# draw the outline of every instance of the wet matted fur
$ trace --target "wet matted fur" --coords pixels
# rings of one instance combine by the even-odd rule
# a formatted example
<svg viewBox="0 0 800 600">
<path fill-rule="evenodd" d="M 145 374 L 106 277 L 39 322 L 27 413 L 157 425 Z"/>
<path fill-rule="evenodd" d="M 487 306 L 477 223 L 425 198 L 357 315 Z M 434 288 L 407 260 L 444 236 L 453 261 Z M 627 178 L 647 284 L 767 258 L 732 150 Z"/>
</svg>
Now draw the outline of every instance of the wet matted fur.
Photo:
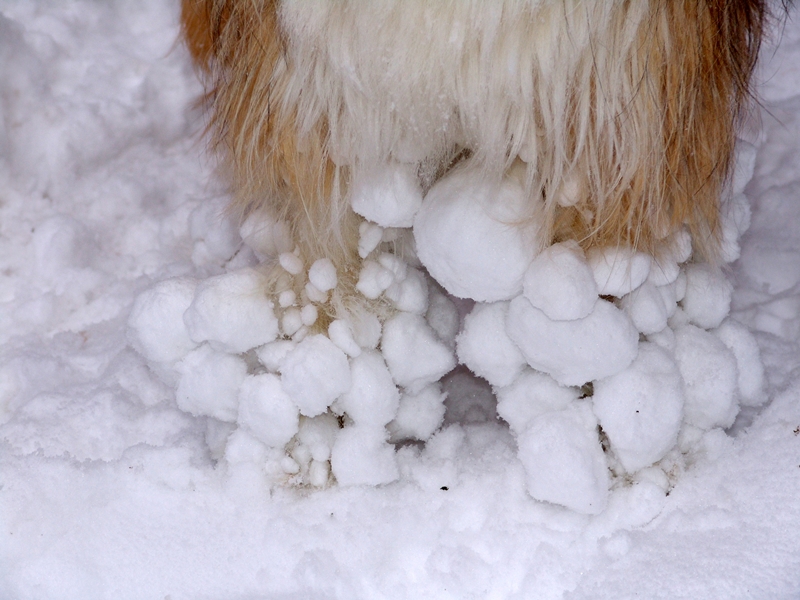
<svg viewBox="0 0 800 600">
<path fill-rule="evenodd" d="M 767 14 L 766 0 L 430 0 L 182 0 L 182 21 L 185 40 L 206 81 L 211 134 L 241 217 L 260 210 L 286 221 L 306 265 L 325 256 L 337 265 L 344 296 L 358 274 L 358 218 L 349 207 L 348 184 L 360 171 L 393 161 L 416 164 L 423 186 L 429 186 L 457 160 L 467 161 L 488 178 L 500 178 L 514 170 L 524 183 L 532 217 L 541 221 L 544 245 L 573 238 L 584 247 L 629 245 L 654 254 L 671 231 L 687 226 L 698 254 L 713 260 L 719 233 L 719 201 L 730 170 L 736 126 L 750 98 L 749 86 Z"/>
</svg>

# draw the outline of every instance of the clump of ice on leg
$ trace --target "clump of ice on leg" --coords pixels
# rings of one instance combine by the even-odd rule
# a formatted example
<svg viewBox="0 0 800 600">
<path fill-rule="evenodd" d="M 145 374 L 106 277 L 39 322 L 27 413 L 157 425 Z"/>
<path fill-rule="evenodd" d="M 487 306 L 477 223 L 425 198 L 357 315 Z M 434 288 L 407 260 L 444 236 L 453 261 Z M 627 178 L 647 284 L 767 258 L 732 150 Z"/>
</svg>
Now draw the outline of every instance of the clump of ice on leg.
<svg viewBox="0 0 800 600">
<path fill-rule="evenodd" d="M 564 410 L 547 412 L 533 419 L 528 428 L 517 436 L 520 460 L 525 468 L 528 492 L 536 499 L 561 505 L 583 514 L 598 514 L 606 508 L 609 483 L 607 463 L 597 433 L 597 421 L 588 402 L 576 402 Z"/>
<path fill-rule="evenodd" d="M 287 251 L 282 253 L 278 257 L 278 261 L 281 267 L 288 273 L 292 275 L 299 275 L 303 270 L 304 266 L 302 261 L 298 255 Z"/>
<path fill-rule="evenodd" d="M 392 420 L 397 413 L 400 399 L 400 394 L 382 356 L 377 351 L 368 351 L 351 360 L 350 368 L 352 382 L 348 390 L 343 393 L 337 402 L 338 407 L 351 419 L 358 425 L 382 428 Z"/>
<path fill-rule="evenodd" d="M 395 163 L 388 165 L 375 167 L 365 172 L 359 171 L 352 182 L 350 200 L 353 211 L 381 227 L 410 227 L 422 202 L 422 192 L 416 172 L 416 165 Z"/>
<path fill-rule="evenodd" d="M 711 333 L 692 325 L 684 325 L 676 331 L 676 360 L 685 383 L 686 396 L 685 409 L 685 418 L 686 422 L 701 429 L 710 429 L 716 427 L 728 428 L 732 424 L 738 412 L 737 385 L 737 369 L 735 356 L 722 341 Z"/>
<path fill-rule="evenodd" d="M 736 359 L 739 391 L 741 404 L 747 406 L 759 406 L 766 400 L 764 367 L 756 340 L 748 329 L 739 323 L 731 319 L 727 319 L 713 333 L 730 349 Z"/>
<path fill-rule="evenodd" d="M 334 344 L 349 356 L 355 358 L 361 354 L 362 349 L 356 341 L 353 332 L 352 327 L 348 321 L 342 319 L 338 319 L 331 322 L 328 328 L 328 336 Z"/>
<path fill-rule="evenodd" d="M 128 320 L 128 338 L 134 348 L 149 361 L 161 363 L 175 363 L 199 345 L 190 336 L 183 319 L 184 313 L 192 303 L 197 285 L 196 280 L 189 278 L 175 278 L 162 281 L 143 292 L 136 298 Z"/>
<path fill-rule="evenodd" d="M 305 483 L 318 487 L 323 486 L 329 482 L 331 451 L 340 430 L 337 418 L 329 413 L 324 413 L 312 418 L 301 417 L 298 433 L 290 444 L 288 459 L 284 461 L 283 468 L 286 473 L 295 476 L 294 480 L 298 483 Z"/>
<path fill-rule="evenodd" d="M 675 445 L 682 421 L 684 397 L 681 375 L 673 358 L 663 349 L 653 344 L 644 343 L 639 346 L 638 356 L 627 370 L 594 383 L 593 408 L 615 454 L 626 471 L 633 473 L 658 461 Z"/>
<path fill-rule="evenodd" d="M 485 180 L 481 174 L 462 168 L 449 174 L 433 186 L 426 196 L 414 222 L 414 233 L 419 258 L 432 276 L 450 293 L 457 297 L 489 302 L 509 299 L 521 293 L 523 276 L 538 248 L 537 231 L 530 224 L 529 203 L 522 186 L 511 178 L 505 178 L 498 184 Z"/>
<path fill-rule="evenodd" d="M 198 285 L 193 302 L 184 313 L 183 318 L 191 339 L 198 343 L 208 341 L 211 346 L 222 352 L 241 353 L 274 340 L 278 334 L 278 321 L 273 312 L 273 303 L 266 297 L 264 277 L 251 268 L 241 270 L 209 278 Z"/>
<path fill-rule="evenodd" d="M 181 375 L 176 392 L 176 397 L 179 408 L 196 416 L 208 416 L 231 423 L 236 422 L 239 410 L 239 390 L 247 374 L 247 364 L 237 356 L 215 350 L 206 343 L 188 354 L 177 367 Z"/>
<path fill-rule="evenodd" d="M 646 335 L 657 333 L 663 330 L 667 325 L 669 317 L 676 307 L 674 295 L 670 298 L 667 290 L 660 289 L 648 281 L 624 297 L 621 303 L 622 308 L 628 315 L 638 331 Z"/>
<path fill-rule="evenodd" d="M 541 252 L 532 262 L 525 273 L 523 283 L 524 295 L 532 305 L 540 310 L 551 320 L 573 320 L 585 318 L 593 309 L 598 299 L 598 290 L 592 271 L 586 262 L 583 252 L 575 241 L 553 245 Z"/>
<path fill-rule="evenodd" d="M 457 353 L 460 362 L 468 367 L 473 373 L 484 378 L 493 386 L 507 386 L 515 380 L 525 364 L 525 359 L 518 348 L 506 333 L 506 320 L 508 309 L 508 302 L 498 302 L 489 304 L 477 304 L 465 319 L 463 328 L 457 339 Z"/>
<path fill-rule="evenodd" d="M 324 413 L 336 398 L 350 389 L 351 383 L 350 366 L 346 355 L 327 336 L 316 334 L 305 338 L 285 356 L 281 365 L 281 376 L 284 389 L 294 400 L 304 416 L 313 417 Z"/>
<path fill-rule="evenodd" d="M 327 258 L 323 258 L 314 262 L 308 272 L 309 282 L 322 292 L 326 292 L 336 287 L 338 279 L 335 266 L 331 260 Z"/>
<path fill-rule="evenodd" d="M 686 266 L 686 290 L 682 303 L 682 308 L 692 323 L 704 329 L 711 329 L 719 326 L 729 313 L 733 287 L 720 269 L 704 263 L 694 263 Z"/>
<path fill-rule="evenodd" d="M 362 259 L 367 257 L 370 253 L 378 247 L 382 240 L 384 231 L 382 227 L 368 221 L 360 223 L 359 230 L 359 242 L 358 249 L 359 255 Z"/>
<path fill-rule="evenodd" d="M 629 366 L 636 356 L 638 345 L 638 332 L 628 317 L 611 303 L 599 299 L 592 311 L 586 318 L 570 321 L 555 321 L 548 318 L 543 312 L 531 305 L 525 297 L 520 296 L 510 302 L 506 332 L 516 344 L 531 367 L 549 374 L 562 385 L 582 385 L 587 382 L 616 374 Z"/>
<path fill-rule="evenodd" d="M 299 410 L 296 404 L 284 389 L 280 377 L 270 373 L 247 376 L 239 389 L 239 404 L 238 423 L 266 445 L 271 447 L 282 448 L 291 440 L 298 431 L 299 425 Z"/>
<path fill-rule="evenodd" d="M 370 260 L 364 262 L 355 288 L 368 299 L 376 299 L 394 283 L 394 276 L 392 272 L 376 261 Z"/>
<path fill-rule="evenodd" d="M 427 282 L 423 273 L 416 269 L 409 268 L 402 279 L 396 277 L 394 281 L 385 291 L 385 295 L 393 304 L 396 309 L 405 312 L 417 314 L 423 314 L 427 311 L 429 299 Z"/>
<path fill-rule="evenodd" d="M 622 297 L 639 287 L 649 276 L 652 260 L 650 256 L 623 246 L 611 248 L 596 248 L 589 251 L 587 257 L 588 263 L 592 270 L 599 294 L 606 296 Z"/>
<path fill-rule="evenodd" d="M 439 379 L 455 367 L 456 362 L 452 352 L 436 335 L 434 331 L 421 316 L 408 313 L 400 313 L 390 319 L 384 324 L 381 349 L 395 382 L 413 393 L 420 390 L 427 385 Z"/>
<path fill-rule="evenodd" d="M 447 395 L 443 392 L 440 384 L 436 382 L 427 386 L 415 393 L 406 391 L 401 395 L 396 416 L 387 426 L 391 436 L 391 441 L 396 442 L 410 439 L 423 441 L 427 441 L 441 425 L 445 414 L 445 400 Z"/>
<path fill-rule="evenodd" d="M 580 398 L 580 392 L 578 388 L 561 385 L 548 375 L 531 369 L 528 369 L 510 385 L 496 389 L 498 415 L 506 421 L 514 432 L 518 434 L 526 430 L 533 419 L 545 413 L 564 409 Z"/>
<path fill-rule="evenodd" d="M 388 444 L 389 433 L 385 427 L 397 414 L 400 399 L 400 395 L 384 360 L 377 351 L 368 351 L 351 360 L 351 386 L 337 401 L 334 410 L 341 411 L 352 421 L 338 434 L 332 450 L 331 467 L 338 482 L 343 485 L 357 485 L 361 484 L 376 485 L 390 482 L 397 478 L 398 474 L 393 447 Z"/>
</svg>

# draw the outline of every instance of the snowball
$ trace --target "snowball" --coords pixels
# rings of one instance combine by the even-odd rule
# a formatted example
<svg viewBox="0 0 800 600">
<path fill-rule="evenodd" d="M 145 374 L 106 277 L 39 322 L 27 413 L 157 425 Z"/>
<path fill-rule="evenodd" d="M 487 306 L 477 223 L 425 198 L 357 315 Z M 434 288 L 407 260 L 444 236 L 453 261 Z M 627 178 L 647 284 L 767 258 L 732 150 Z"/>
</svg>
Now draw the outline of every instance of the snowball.
<svg viewBox="0 0 800 600">
<path fill-rule="evenodd" d="M 183 319 L 192 340 L 199 343 L 207 340 L 215 349 L 225 352 L 241 353 L 274 340 L 278 334 L 278 322 L 273 312 L 273 305 L 266 297 L 263 277 L 253 269 L 244 269 L 207 279 L 198 285 L 194 300 L 184 314 Z"/>
<path fill-rule="evenodd" d="M 680 274 L 681 268 L 679 264 L 674 260 L 670 252 L 665 252 L 664 255 L 653 258 L 647 281 L 652 284 L 659 287 L 673 283 Z"/>
<path fill-rule="evenodd" d="M 351 205 L 355 213 L 383 227 L 410 227 L 416 214 L 422 204 L 422 192 L 416 172 L 416 165 L 395 163 L 387 165 L 381 165 L 365 172 L 357 172 L 351 185 Z"/>
<path fill-rule="evenodd" d="M 671 318 L 674 315 L 678 308 L 677 304 L 678 300 L 678 288 L 682 286 L 685 288 L 685 275 L 668 285 L 657 286 L 656 288 L 661 295 L 664 305 L 666 311 L 667 319 Z M 680 293 L 685 295 L 685 289 Z"/>
<path fill-rule="evenodd" d="M 670 248 L 675 262 L 680 264 L 690 260 L 692 253 L 692 240 L 691 235 L 687 228 L 683 227 L 674 232 L 669 239 Z"/>
<path fill-rule="evenodd" d="M 295 341 L 287 340 L 277 340 L 256 349 L 256 354 L 262 364 L 269 370 L 275 372 L 280 370 L 280 366 L 287 355 L 296 345 Z"/>
<path fill-rule="evenodd" d="M 598 290 L 592 271 L 587 264 L 582 250 L 575 241 L 551 245 L 535 258 L 525 273 L 523 281 L 524 294 L 531 304 L 546 314 L 551 320 L 572 320 L 584 318 L 591 312 L 598 298 Z"/>
<path fill-rule="evenodd" d="M 279 255 L 279 263 L 285 271 L 292 275 L 297 275 L 302 273 L 304 265 L 302 261 L 298 256 L 291 252 L 286 251 Z"/>
<path fill-rule="evenodd" d="M 507 386 L 518 376 L 526 362 L 520 351 L 506 333 L 506 319 L 509 303 L 503 302 L 489 304 L 477 304 L 465 319 L 463 329 L 457 339 L 457 352 L 460 363 L 464 364 L 475 374 L 486 379 L 493 386 Z"/>
<path fill-rule="evenodd" d="M 359 240 L 358 249 L 359 255 L 362 259 L 369 255 L 381 243 L 383 235 L 383 228 L 373 223 L 367 222 L 362 222 L 359 226 Z"/>
<path fill-rule="evenodd" d="M 539 243 L 533 227 L 521 225 L 530 219 L 529 204 L 522 186 L 509 177 L 505 179 L 497 186 L 485 179 L 481 173 L 462 169 L 445 176 L 428 193 L 414 223 L 414 235 L 416 240 L 418 256 L 429 272 L 447 291 L 458 297 L 488 302 L 509 299 L 521 293 L 523 275 L 535 255 Z"/>
<path fill-rule="evenodd" d="M 764 367 L 757 342 L 750 331 L 743 325 L 731 319 L 726 319 L 714 332 L 721 341 L 731 350 L 735 357 L 737 366 L 738 380 L 737 378 L 741 404 L 747 406 L 759 406 L 764 403 L 767 397 L 765 390 Z"/>
<path fill-rule="evenodd" d="M 445 414 L 445 400 L 447 395 L 443 393 L 439 382 L 427 386 L 415 394 L 406 392 L 401 395 L 398 410 L 394 419 L 387 427 L 391 434 L 391 442 L 397 442 L 407 439 L 413 439 L 427 441 L 441 425 Z"/>
<path fill-rule="evenodd" d="M 278 376 L 269 373 L 246 377 L 239 391 L 239 403 L 238 424 L 250 432 L 259 440 L 268 446 L 280 448 L 286 445 L 299 430 L 299 415 L 298 408 L 284 389 Z"/>
<path fill-rule="evenodd" d="M 580 180 L 574 174 L 565 178 L 564 182 L 556 193 L 556 200 L 559 206 L 566 207 L 570 207 L 576 205 L 581 199 L 583 195 Z M 531 151 L 528 143 L 524 152 L 520 151 L 520 159 L 524 154 L 529 155 Z M 532 161 L 523 159 L 529 163 Z M 533 159 L 532 155 L 527 157 Z"/>
<path fill-rule="evenodd" d="M 614 248 L 594 248 L 588 251 L 587 256 L 588 263 L 592 270 L 599 294 L 621 297 L 639 287 L 649 276 L 652 260 L 650 256 L 627 247 L 616 247 Z"/>
<path fill-rule="evenodd" d="M 128 320 L 128 338 L 132 346 L 148 360 L 167 363 L 179 360 L 198 345 L 190 337 L 183 319 L 183 314 L 192 302 L 197 284 L 195 280 L 187 278 L 175 278 L 160 282 L 142 293 L 136 298 Z"/>
<path fill-rule="evenodd" d="M 347 357 L 337 346 L 322 334 L 308 336 L 288 353 L 281 365 L 281 375 L 283 387 L 295 402 L 304 416 L 313 417 L 326 411 L 334 400 L 349 389 L 351 384 L 351 375 Z"/>
<path fill-rule="evenodd" d="M 670 314 L 670 310 L 667 305 L 668 300 L 665 300 L 665 293 L 647 280 L 640 287 L 623 297 L 621 306 L 639 332 L 648 335 L 659 332 L 665 328 Z M 671 302 L 673 313 L 676 301 Z M 669 288 L 671 286 L 660 286 Z"/>
<path fill-rule="evenodd" d="M 280 308 L 287 308 L 294 305 L 296 301 L 296 293 L 292 290 L 285 290 L 279 293 L 278 301 Z"/>
<path fill-rule="evenodd" d="M 328 462 L 318 461 L 312 461 L 308 470 L 308 483 L 313 486 L 320 487 L 324 486 L 328 481 L 330 474 L 330 468 Z"/>
<path fill-rule="evenodd" d="M 303 307 L 300 312 L 301 321 L 303 325 L 307 327 L 311 327 L 316 321 L 318 316 L 318 310 L 316 306 L 312 304 L 308 304 Z"/>
<path fill-rule="evenodd" d="M 400 394 L 382 357 L 377 351 L 366 351 L 350 361 L 352 384 L 349 390 L 340 397 L 338 404 L 357 425 L 364 425 L 381 428 L 394 419 L 398 409 Z"/>
<path fill-rule="evenodd" d="M 331 322 L 328 329 L 328 336 L 333 343 L 350 357 L 356 357 L 360 355 L 362 351 L 360 346 L 356 342 L 353 336 L 353 332 L 349 323 L 344 320 L 338 319 Z"/>
<path fill-rule="evenodd" d="M 380 254 L 377 258 L 379 264 L 391 272 L 395 282 L 400 282 L 404 280 L 408 273 L 408 265 L 401 258 L 391 253 L 385 252 Z"/>
<path fill-rule="evenodd" d="M 518 455 L 525 469 L 528 490 L 533 498 L 561 505 L 582 514 L 598 514 L 606 508 L 609 481 L 607 464 L 598 437 L 596 420 L 588 403 L 577 403 L 565 410 L 545 413 L 534 419 L 529 428 L 518 436 Z"/>
<path fill-rule="evenodd" d="M 290 337 L 300 330 L 303 325 L 302 312 L 297 308 L 293 307 L 284 311 L 284 312 L 281 318 L 281 332 L 286 336 Z"/>
<path fill-rule="evenodd" d="M 394 303 L 396 309 L 404 312 L 408 312 L 418 314 L 424 314 L 428 307 L 428 291 L 427 282 L 423 273 L 415 269 L 409 269 L 404 279 L 400 282 L 396 281 L 386 289 L 385 296 Z"/>
<path fill-rule="evenodd" d="M 313 460 L 321 463 L 330 460 L 331 450 L 340 431 L 338 420 L 332 414 L 326 413 L 312 418 L 305 418 L 301 417 L 299 430 L 296 438 L 297 444 L 292 451 L 292 456 L 302 464 L 307 465 Z"/>
<path fill-rule="evenodd" d="M 350 314 L 348 320 L 352 329 L 354 341 L 362 348 L 374 349 L 378 346 L 382 333 L 382 325 L 377 316 L 368 310 L 364 309 L 354 309 Z"/>
<path fill-rule="evenodd" d="M 208 345 L 204 344 L 190 353 L 178 364 L 178 369 L 181 374 L 176 393 L 177 404 L 180 409 L 196 416 L 208 416 L 227 422 L 236 422 L 238 414 L 238 401 L 239 389 L 247 374 L 247 364 L 238 357 L 217 351 Z"/>
<path fill-rule="evenodd" d="M 419 391 L 428 384 L 438 380 L 455 366 L 455 360 L 451 351 L 437 337 L 421 316 L 408 313 L 400 313 L 386 322 L 384 326 L 381 349 L 394 379 L 397 384 L 403 386 L 413 393 Z"/>
<path fill-rule="evenodd" d="M 273 218 L 261 212 L 252 212 L 241 226 L 239 230 L 240 235 L 245 244 L 263 258 L 274 257 L 291 250 L 293 244 L 290 229 L 287 223 Z"/>
<path fill-rule="evenodd" d="M 331 453 L 331 468 L 338 483 L 343 486 L 362 485 L 374 486 L 389 483 L 398 479 L 399 475 L 394 448 L 386 442 L 387 433 L 383 427 L 379 429 L 363 426 L 352 426 L 339 431 Z"/>
<path fill-rule="evenodd" d="M 309 281 L 304 288 L 307 298 L 312 302 L 323 303 L 327 302 L 328 297 L 328 293 L 320 290 Z"/>
<path fill-rule="evenodd" d="M 675 361 L 666 351 L 654 344 L 645 342 L 640 345 L 637 357 L 629 368 L 620 373 L 594 383 L 593 407 L 600 424 L 607 435 L 612 449 L 624 468 L 630 473 L 651 465 L 659 460 L 675 446 L 682 421 L 684 400 L 683 383 Z"/>
<path fill-rule="evenodd" d="M 377 262 L 369 260 L 364 262 L 356 285 L 356 289 L 369 299 L 377 299 L 394 281 L 394 277 L 391 271 L 387 269 Z"/>
<path fill-rule="evenodd" d="M 736 360 L 733 354 L 716 336 L 692 325 L 686 325 L 675 331 L 676 341 L 675 357 L 685 384 L 686 395 L 685 408 L 685 419 L 687 423 L 706 430 L 716 427 L 729 427 L 733 422 L 738 412 L 738 405 L 736 396 L 737 376 Z"/>
<path fill-rule="evenodd" d="M 253 463 L 259 463 L 265 461 L 267 457 L 267 449 L 263 443 L 251 436 L 249 432 L 241 429 L 236 429 L 225 438 L 225 447 L 224 454 L 226 461 L 230 464 Z"/>
<path fill-rule="evenodd" d="M 615 374 L 628 367 L 636 356 L 638 345 L 638 333 L 629 318 L 612 304 L 603 300 L 598 301 L 593 311 L 583 319 L 572 321 L 553 321 L 529 303 L 526 298 L 520 296 L 510 303 L 506 327 L 507 333 L 520 349 L 531 367 L 549 374 L 563 385 L 582 385 L 587 382 Z"/>
<path fill-rule="evenodd" d="M 674 231 L 665 242 L 660 250 L 652 260 L 648 281 L 657 287 L 673 284 L 681 273 L 681 264 L 687 261 L 692 256 L 692 238 L 686 227 Z"/>
<path fill-rule="evenodd" d="M 658 333 L 647 335 L 647 341 L 654 343 L 672 354 L 674 352 L 676 345 L 674 331 L 668 326 Z"/>
<path fill-rule="evenodd" d="M 533 419 L 544 413 L 565 409 L 568 405 L 579 398 L 580 392 L 578 388 L 562 386 L 548 375 L 528 368 L 510 385 L 496 389 L 498 415 L 506 421 L 514 432 L 519 433 L 525 430 Z"/>
<path fill-rule="evenodd" d="M 686 266 L 686 291 L 682 301 L 682 307 L 691 322 L 704 330 L 718 327 L 730 311 L 730 306 L 733 287 L 719 268 L 713 267 L 705 263 L 694 263 Z"/>
<path fill-rule="evenodd" d="M 337 283 L 337 276 L 336 269 L 331 260 L 326 258 L 322 258 L 314 262 L 310 268 L 308 275 L 310 283 L 317 289 L 322 292 L 326 292 L 336 287 Z"/>
</svg>

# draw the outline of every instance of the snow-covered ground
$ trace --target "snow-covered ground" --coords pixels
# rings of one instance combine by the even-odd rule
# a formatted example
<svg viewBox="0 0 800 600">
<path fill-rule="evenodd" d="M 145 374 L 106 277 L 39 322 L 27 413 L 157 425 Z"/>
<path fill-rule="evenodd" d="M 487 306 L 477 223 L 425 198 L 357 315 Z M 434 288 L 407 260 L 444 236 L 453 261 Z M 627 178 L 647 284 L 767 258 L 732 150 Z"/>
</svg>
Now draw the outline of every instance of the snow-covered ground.
<svg viewBox="0 0 800 600">
<path fill-rule="evenodd" d="M 761 408 L 745 407 L 727 434 L 717 429 L 705 434 L 686 462 L 677 464 L 668 496 L 644 475 L 614 487 L 603 514 L 591 517 L 531 499 L 513 433 L 497 419 L 487 389 L 464 375 L 449 378 L 446 426 L 424 446 L 404 445 L 397 453 L 398 481 L 380 487 L 335 486 L 320 490 L 267 485 L 247 443 L 230 444 L 224 460 L 218 455 L 230 427 L 180 411 L 169 373 L 157 375 L 129 343 L 128 321 L 136 296 L 162 281 L 200 280 L 248 266 L 237 232 L 221 213 L 226 201 L 200 137 L 203 121 L 192 104 L 201 91 L 177 36 L 177 2 L 127 0 L 105 3 L 0 0 L 0 524 L 0 598 L 215 598 L 800 598 L 800 202 L 800 22 L 789 20 L 765 49 L 759 76 L 763 110 L 743 135 L 758 148 L 755 173 L 746 190 L 752 205 L 752 223 L 733 269 L 733 315 L 755 333 L 766 368 L 768 399 Z M 154 335 L 170 336 L 170 323 L 158 323 Z"/>
</svg>

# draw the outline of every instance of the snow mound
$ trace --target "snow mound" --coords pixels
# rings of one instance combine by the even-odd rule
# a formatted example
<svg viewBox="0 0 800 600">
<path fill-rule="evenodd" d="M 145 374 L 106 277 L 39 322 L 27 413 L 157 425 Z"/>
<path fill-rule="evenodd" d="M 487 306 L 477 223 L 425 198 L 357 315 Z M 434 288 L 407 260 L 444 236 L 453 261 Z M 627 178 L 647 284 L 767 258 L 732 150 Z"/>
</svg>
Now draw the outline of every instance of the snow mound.
<svg viewBox="0 0 800 600">
<path fill-rule="evenodd" d="M 385 485 L 402 477 L 393 443 L 431 440 L 443 424 L 495 412 L 510 426 L 531 497 L 589 515 L 604 511 L 615 478 L 659 471 L 658 481 L 669 479 L 659 464 L 681 451 L 691 451 L 704 431 L 731 426 L 741 405 L 758 405 L 763 399 L 764 371 L 752 333 L 729 318 L 732 287 L 721 268 L 692 260 L 692 239 L 684 229 L 667 238 L 655 258 L 626 247 L 582 249 L 576 242 L 563 242 L 541 249 L 535 217 L 520 185 L 511 175 L 497 183 L 464 166 L 443 177 L 424 196 L 411 165 L 393 165 L 356 175 L 351 199 L 354 210 L 365 218 L 360 228 L 359 254 L 364 258 L 355 287 L 364 307 L 380 301 L 392 308 L 382 319 L 364 308 L 321 320 L 341 278 L 333 262 L 325 257 L 305 266 L 280 222 L 250 217 L 239 232 L 255 256 L 274 256 L 273 266 L 296 285 L 267 294 L 264 274 L 248 266 L 200 280 L 173 277 L 141 293 L 129 318 L 129 340 L 165 382 L 175 386 L 180 409 L 228 425 L 227 458 L 268 465 L 273 480 L 312 485 Z M 739 205 L 742 181 L 735 180 L 736 193 L 724 201 L 726 247 L 735 247 L 750 218 Z M 460 363 L 489 384 L 467 384 L 459 371 L 443 387 L 442 379 Z M 753 170 L 744 164 L 736 177 Z"/>
</svg>

